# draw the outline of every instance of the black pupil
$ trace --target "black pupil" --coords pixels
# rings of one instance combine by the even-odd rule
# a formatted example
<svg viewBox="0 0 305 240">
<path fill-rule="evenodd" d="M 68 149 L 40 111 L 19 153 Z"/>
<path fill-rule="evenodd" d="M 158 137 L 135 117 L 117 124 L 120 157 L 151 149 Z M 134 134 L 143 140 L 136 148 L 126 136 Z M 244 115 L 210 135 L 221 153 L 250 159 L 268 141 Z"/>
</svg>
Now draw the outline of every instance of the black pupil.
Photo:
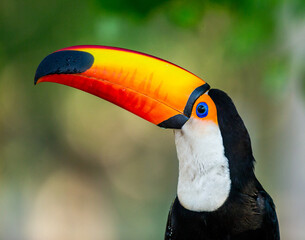
<svg viewBox="0 0 305 240">
<path fill-rule="evenodd" d="M 206 111 L 206 107 L 203 105 L 199 105 L 197 110 L 198 110 L 199 113 L 204 113 Z"/>
</svg>

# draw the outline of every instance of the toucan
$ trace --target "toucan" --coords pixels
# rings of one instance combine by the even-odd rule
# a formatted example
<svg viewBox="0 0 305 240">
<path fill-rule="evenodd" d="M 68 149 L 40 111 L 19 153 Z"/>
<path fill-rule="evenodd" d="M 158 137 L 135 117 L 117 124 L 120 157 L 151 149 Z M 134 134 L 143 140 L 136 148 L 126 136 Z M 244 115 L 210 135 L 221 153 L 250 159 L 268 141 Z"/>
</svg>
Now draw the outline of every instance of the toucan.
<svg viewBox="0 0 305 240">
<path fill-rule="evenodd" d="M 165 240 L 280 240 L 278 221 L 274 204 L 272 199 L 257 179 L 254 173 L 254 160 L 249 134 L 230 97 L 223 91 L 211 88 L 206 82 L 192 73 L 172 63 L 150 55 L 126 49 L 105 46 L 83 45 L 64 48 L 54 52 L 44 58 L 37 68 L 34 82 L 37 84 L 43 82 L 52 82 L 67 85 L 90 93 L 117 105 L 162 128 L 173 129 L 179 163 L 179 174 L 177 188 L 177 194 L 170 208 L 165 233 Z"/>
</svg>

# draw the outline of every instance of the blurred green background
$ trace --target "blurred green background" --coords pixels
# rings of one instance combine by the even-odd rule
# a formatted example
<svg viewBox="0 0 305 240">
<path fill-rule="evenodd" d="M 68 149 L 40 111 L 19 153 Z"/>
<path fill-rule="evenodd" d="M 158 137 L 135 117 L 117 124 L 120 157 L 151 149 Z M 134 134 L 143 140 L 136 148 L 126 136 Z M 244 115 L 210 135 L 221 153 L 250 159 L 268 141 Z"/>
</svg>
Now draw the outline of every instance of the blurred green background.
<svg viewBox="0 0 305 240">
<path fill-rule="evenodd" d="M 256 174 L 276 203 L 280 224 L 282 239 L 305 239 L 305 50 L 305 2 L 301 0 L 282 1 L 278 0 L 217 0 L 213 1 L 193 0 L 156 0 L 152 1 L 138 0 L 55 0 L 51 1 L 35 0 L 1 0 L 0 5 L 0 239 L 7 240 L 108 240 L 163 239 L 168 211 L 176 192 L 178 165 L 172 131 L 161 129 L 111 104 L 78 90 L 54 84 L 47 83 L 34 87 L 33 80 L 37 66 L 44 57 L 55 50 L 72 45 L 87 44 L 109 45 L 137 50 L 160 57 L 180 65 L 206 80 L 212 87 L 224 90 L 232 97 L 250 133 L 256 160 Z"/>
</svg>

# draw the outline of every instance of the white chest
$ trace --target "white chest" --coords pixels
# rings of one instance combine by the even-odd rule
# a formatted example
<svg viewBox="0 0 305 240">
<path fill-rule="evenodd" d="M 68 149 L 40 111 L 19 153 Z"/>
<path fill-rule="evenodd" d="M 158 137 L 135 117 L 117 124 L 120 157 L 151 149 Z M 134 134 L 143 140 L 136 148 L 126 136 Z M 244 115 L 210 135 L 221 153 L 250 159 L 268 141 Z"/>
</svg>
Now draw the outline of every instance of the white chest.
<svg viewBox="0 0 305 240">
<path fill-rule="evenodd" d="M 179 164 L 179 175 L 177 192 L 180 203 L 187 209 L 194 211 L 213 211 L 219 208 L 225 201 L 229 195 L 231 184 L 228 160 L 225 156 L 222 138 L 218 125 L 210 121 L 204 121 L 191 118 L 183 127 L 181 130 L 175 130 L 175 139 Z"/>
</svg>

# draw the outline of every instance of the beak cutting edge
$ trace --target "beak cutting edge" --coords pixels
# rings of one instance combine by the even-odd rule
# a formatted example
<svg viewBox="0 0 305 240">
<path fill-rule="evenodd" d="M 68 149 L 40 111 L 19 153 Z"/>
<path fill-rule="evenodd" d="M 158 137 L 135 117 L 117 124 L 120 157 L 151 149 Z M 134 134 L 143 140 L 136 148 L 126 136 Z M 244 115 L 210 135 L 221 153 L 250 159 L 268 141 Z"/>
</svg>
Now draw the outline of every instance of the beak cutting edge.
<svg viewBox="0 0 305 240">
<path fill-rule="evenodd" d="M 102 46 L 89 46 L 85 45 L 66 48 L 57 51 L 47 56 L 39 65 L 36 72 L 34 83 L 37 84 L 41 82 L 53 82 L 62 84 L 76 88 L 90 93 L 115 104 L 159 126 L 163 128 L 169 128 L 180 129 L 189 118 L 194 104 L 197 99 L 210 88 L 208 84 L 198 77 L 186 70 L 178 66 L 164 60 L 145 54 L 125 49 Z"/>
</svg>

